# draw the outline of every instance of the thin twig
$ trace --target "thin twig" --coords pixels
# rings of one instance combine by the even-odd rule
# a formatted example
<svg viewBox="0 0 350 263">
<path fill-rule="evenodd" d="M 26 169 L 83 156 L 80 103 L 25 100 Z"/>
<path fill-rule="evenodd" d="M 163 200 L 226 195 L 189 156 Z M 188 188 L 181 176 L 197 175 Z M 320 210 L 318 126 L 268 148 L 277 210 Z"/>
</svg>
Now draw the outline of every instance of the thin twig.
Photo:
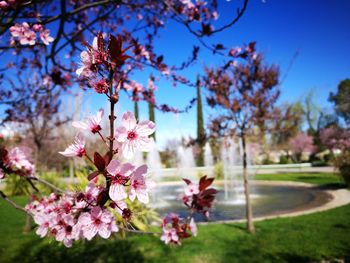
<svg viewBox="0 0 350 263">
<path fill-rule="evenodd" d="M 5 201 L 11 205 L 16 209 L 26 213 L 28 212 L 25 210 L 26 209 L 16 203 L 12 200 L 7 197 L 7 195 L 1 191 L 0 190 L 0 195 Z"/>
<path fill-rule="evenodd" d="M 36 177 L 30 177 L 28 178 L 30 182 L 30 180 L 32 180 L 37 181 L 45 185 L 55 191 L 58 192 L 64 193 L 65 191 L 59 188 L 43 179 Z"/>
</svg>

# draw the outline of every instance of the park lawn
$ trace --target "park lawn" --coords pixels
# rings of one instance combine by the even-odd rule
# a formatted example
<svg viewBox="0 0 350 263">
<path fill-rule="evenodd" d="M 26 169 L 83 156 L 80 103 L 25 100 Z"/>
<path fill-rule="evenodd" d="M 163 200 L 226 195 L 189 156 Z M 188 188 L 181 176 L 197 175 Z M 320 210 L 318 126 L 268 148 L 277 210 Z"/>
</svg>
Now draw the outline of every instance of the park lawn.
<svg viewBox="0 0 350 263">
<path fill-rule="evenodd" d="M 245 231 L 244 224 L 238 223 L 200 225 L 198 236 L 189 240 L 185 240 L 181 247 L 165 246 L 158 237 L 146 235 L 137 235 L 124 239 L 118 238 L 111 240 L 96 239 L 96 241 L 74 244 L 72 248 L 68 249 L 54 241 L 47 239 L 41 239 L 33 233 L 23 235 L 20 230 L 24 227 L 25 216 L 19 211 L 15 210 L 1 199 L 0 204 L 0 262 L 141 262 L 302 262 L 319 261 L 323 259 L 350 258 L 350 205 L 345 206 L 323 212 L 298 217 L 273 219 L 255 223 L 257 231 L 256 235 L 250 235 Z M 327 179 L 322 180 L 315 175 L 312 182 L 320 184 L 333 184 L 331 175 L 327 175 Z M 294 177 L 296 181 L 306 181 L 311 179 L 297 180 L 302 174 L 295 175 L 289 174 L 289 179 Z M 15 197 L 16 201 L 24 204 L 26 200 L 22 197 Z M 273 176 L 275 181 L 286 174 Z M 267 175 L 264 180 L 268 179 Z"/>
<path fill-rule="evenodd" d="M 281 181 L 290 181 L 301 182 L 319 185 L 327 187 L 328 186 L 341 187 L 345 187 L 345 184 L 342 178 L 336 173 L 306 173 L 301 172 L 299 173 L 291 173 L 269 174 L 258 174 L 254 176 L 255 181 L 256 180 Z"/>
</svg>

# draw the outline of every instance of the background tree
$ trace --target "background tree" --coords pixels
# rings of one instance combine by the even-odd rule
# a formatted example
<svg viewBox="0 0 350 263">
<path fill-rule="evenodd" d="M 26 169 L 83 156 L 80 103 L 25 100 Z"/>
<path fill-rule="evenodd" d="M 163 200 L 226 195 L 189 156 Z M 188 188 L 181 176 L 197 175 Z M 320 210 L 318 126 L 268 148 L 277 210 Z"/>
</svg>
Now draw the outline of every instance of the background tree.
<svg viewBox="0 0 350 263">
<path fill-rule="evenodd" d="M 313 138 L 310 136 L 304 133 L 298 133 L 295 137 L 291 138 L 289 142 L 289 147 L 292 152 L 296 162 L 300 163 L 302 160 L 302 154 L 305 153 L 312 153 L 316 150 L 313 144 Z"/>
<path fill-rule="evenodd" d="M 336 114 L 340 117 L 344 119 L 345 123 L 350 127 L 350 79 L 345 79 L 340 82 L 337 88 L 337 92 L 335 93 L 331 92 L 328 100 L 334 104 Z"/>
<path fill-rule="evenodd" d="M 11 76 L 3 78 L 1 85 L 11 87 L 11 92 L 7 95 L 7 99 L 0 103 L 8 107 L 5 113 L 5 117 L 1 123 L 15 123 L 22 126 L 21 129 L 32 141 L 29 145 L 35 145 L 35 163 L 44 166 L 47 162 L 48 158 L 47 149 L 44 149 L 44 144 L 48 144 L 50 139 L 53 139 L 55 129 L 59 126 L 67 122 L 68 118 L 59 113 L 59 108 L 61 104 L 60 98 L 70 86 L 71 84 L 69 75 L 61 75 L 59 71 L 54 70 L 49 74 L 41 74 L 38 70 L 31 71 L 29 75 L 19 69 L 14 80 Z"/>
<path fill-rule="evenodd" d="M 65 0 L 51 1 L 2 1 L 0 8 L 0 35 L 3 43 L 0 47 L 0 56 L 5 56 L 7 62 L 3 63 L 0 71 L 8 73 L 13 72 L 13 64 L 30 64 L 34 67 L 42 67 L 47 75 L 54 67 L 58 70 L 70 74 L 72 78 L 76 76 L 75 72 L 78 66 L 75 59 L 80 52 L 86 48 L 87 36 L 96 35 L 101 28 L 107 33 L 120 34 L 126 46 L 130 46 L 132 57 L 127 63 L 126 68 L 122 73 L 124 79 L 135 70 L 144 70 L 146 66 L 150 71 L 170 81 L 194 86 L 190 81 L 180 75 L 181 71 L 191 66 L 197 59 L 199 47 L 194 45 L 189 55 L 184 55 L 182 64 L 174 65 L 166 60 L 166 54 L 160 54 L 155 51 L 159 33 L 169 22 L 174 21 L 183 26 L 184 31 L 198 40 L 199 45 L 212 51 L 224 49 L 222 44 L 207 44 L 204 37 L 210 37 L 234 25 L 242 16 L 247 8 L 248 0 L 237 4 L 237 12 L 226 24 L 215 22 L 218 18 L 218 1 L 194 1 L 156 1 L 152 0 L 142 1 L 121 1 L 117 0 L 107 1 L 69 1 Z M 155 105 L 155 108 L 165 111 L 178 111 L 177 109 L 164 105 Z M 5 100 L 10 90 L 4 86 L 0 93 L 0 101 Z M 140 99 L 146 99 L 150 96 L 140 96 Z M 6 56 L 14 52 L 17 56 Z M 88 81 L 90 87 L 94 85 Z"/>
<path fill-rule="evenodd" d="M 255 128 L 272 118 L 273 107 L 280 93 L 278 86 L 279 71 L 278 67 L 274 65 L 268 65 L 264 63 L 262 54 L 258 54 L 255 49 L 255 41 L 244 48 L 240 48 L 231 52 L 232 56 L 237 59 L 240 59 L 239 62 L 230 61 L 220 68 L 206 68 L 205 82 L 209 93 L 207 99 L 208 105 L 223 112 L 212 120 L 211 127 L 214 131 L 214 134 L 230 136 L 235 135 L 241 139 L 242 145 L 242 153 L 244 184 L 246 203 L 246 207 L 247 227 L 249 232 L 254 232 L 253 216 L 250 195 L 249 181 L 247 167 L 247 136 L 253 132 Z"/>
<path fill-rule="evenodd" d="M 300 132 L 302 127 L 303 121 L 303 116 L 304 112 L 301 102 L 285 104 L 275 108 L 275 116 L 273 122 L 273 131 L 271 134 L 271 143 L 275 149 L 282 150 L 286 153 L 287 159 L 289 158 L 289 140 L 295 136 Z"/>
<path fill-rule="evenodd" d="M 323 109 L 320 108 L 315 101 L 314 97 L 314 92 L 312 91 L 307 94 L 304 100 L 303 104 L 304 112 L 305 119 L 308 126 L 307 133 L 313 137 L 313 143 L 316 148 L 314 152 L 315 153 L 325 150 L 323 149 L 320 137 L 320 133 L 323 128 L 329 127 L 333 125 L 338 125 L 337 117 L 330 113 L 329 114 L 329 110 Z M 311 161 L 315 158 L 314 154 L 311 155 Z"/>
</svg>

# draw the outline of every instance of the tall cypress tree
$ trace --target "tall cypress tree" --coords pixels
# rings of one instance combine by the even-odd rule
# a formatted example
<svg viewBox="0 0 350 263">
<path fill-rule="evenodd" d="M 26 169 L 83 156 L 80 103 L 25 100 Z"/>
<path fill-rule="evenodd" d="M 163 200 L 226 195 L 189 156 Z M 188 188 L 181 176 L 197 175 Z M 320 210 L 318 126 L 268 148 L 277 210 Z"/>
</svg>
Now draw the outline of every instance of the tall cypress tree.
<svg viewBox="0 0 350 263">
<path fill-rule="evenodd" d="M 149 120 L 155 123 L 155 107 L 153 103 L 148 102 L 149 114 Z M 149 87 L 150 97 L 152 98 L 154 97 L 154 93 L 153 89 Z M 154 141 L 156 141 L 156 132 L 155 132 L 150 136 L 154 138 Z M 150 78 L 150 82 L 153 82 L 154 80 L 154 78 L 151 74 Z M 154 100 L 155 102 L 155 99 Z"/>
<path fill-rule="evenodd" d="M 136 99 L 134 102 L 134 113 L 136 120 L 139 120 L 139 111 L 138 102 Z"/>
<path fill-rule="evenodd" d="M 200 79 L 198 75 L 197 76 L 197 80 L 196 84 L 197 92 L 197 142 L 200 150 L 199 153 L 197 160 L 197 165 L 199 166 L 203 166 L 204 164 L 204 147 L 206 139 L 205 129 L 204 128 L 203 113 L 202 102 L 200 86 L 201 86 Z"/>
</svg>

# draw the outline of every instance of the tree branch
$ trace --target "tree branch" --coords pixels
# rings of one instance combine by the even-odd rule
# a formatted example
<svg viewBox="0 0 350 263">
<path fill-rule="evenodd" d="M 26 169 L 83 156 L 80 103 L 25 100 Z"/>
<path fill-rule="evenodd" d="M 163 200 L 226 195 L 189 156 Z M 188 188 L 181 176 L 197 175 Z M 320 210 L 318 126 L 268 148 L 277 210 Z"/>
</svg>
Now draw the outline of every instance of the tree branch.
<svg viewBox="0 0 350 263">
<path fill-rule="evenodd" d="M 1 198 L 2 198 L 8 203 L 16 209 L 26 213 L 28 212 L 25 210 L 26 209 L 16 203 L 12 200 L 7 197 L 7 195 L 1 191 L 0 190 L 0 194 Z"/>
</svg>

